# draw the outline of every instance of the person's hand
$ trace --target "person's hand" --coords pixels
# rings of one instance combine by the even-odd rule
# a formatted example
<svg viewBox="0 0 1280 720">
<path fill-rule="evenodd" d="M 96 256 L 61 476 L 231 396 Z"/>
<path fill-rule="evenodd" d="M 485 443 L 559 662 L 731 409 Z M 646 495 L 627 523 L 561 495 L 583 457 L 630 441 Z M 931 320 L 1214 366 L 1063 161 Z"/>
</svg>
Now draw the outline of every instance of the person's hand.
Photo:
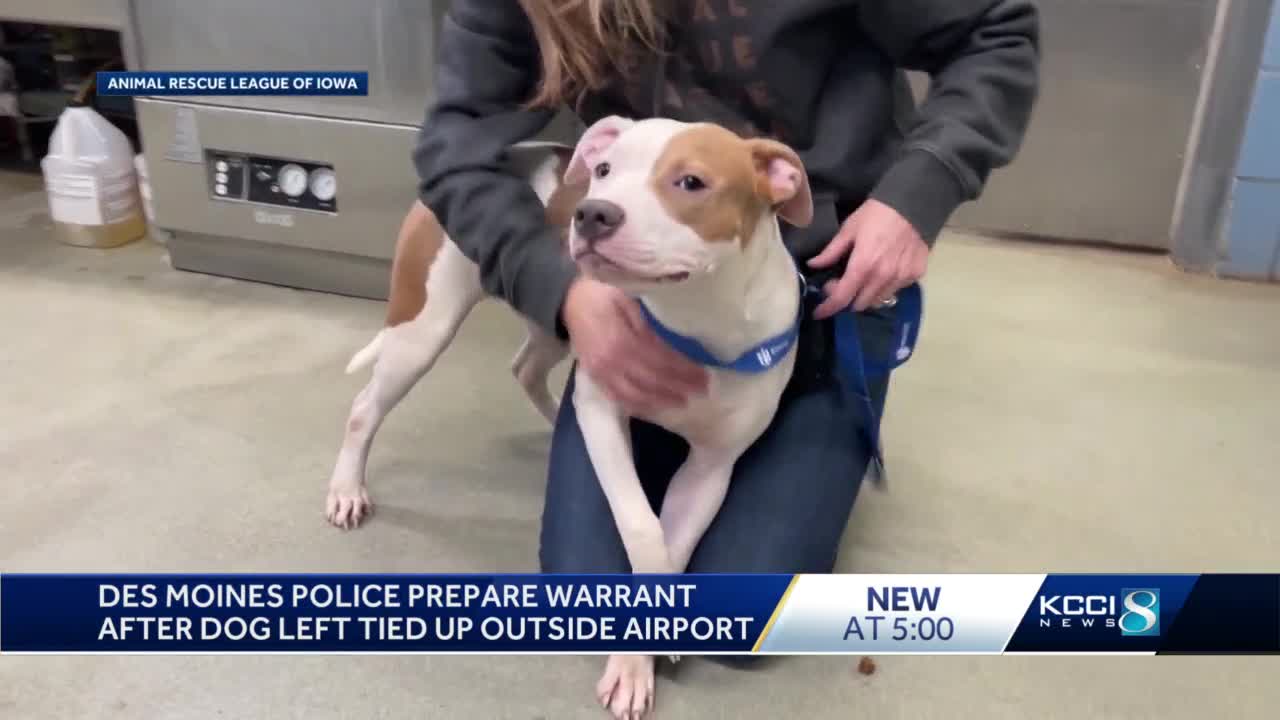
<svg viewBox="0 0 1280 720">
<path fill-rule="evenodd" d="M 563 322 L 569 333 L 571 345 L 582 367 L 629 415 L 643 415 L 665 407 L 682 406 L 690 395 L 703 392 L 707 388 L 708 374 L 705 369 L 669 347 L 649 326 L 637 302 L 615 287 L 581 276 L 570 287 L 561 312 Z"/>
<path fill-rule="evenodd" d="M 891 207 L 876 200 L 868 200 L 844 222 L 840 230 L 823 251 L 809 261 L 811 267 L 826 268 L 850 256 L 843 277 L 827 283 L 824 288 L 826 298 L 815 311 L 815 317 L 821 319 L 834 315 L 851 305 L 859 312 L 889 300 L 898 291 L 923 277 L 927 267 L 929 248 L 909 221 Z"/>
</svg>

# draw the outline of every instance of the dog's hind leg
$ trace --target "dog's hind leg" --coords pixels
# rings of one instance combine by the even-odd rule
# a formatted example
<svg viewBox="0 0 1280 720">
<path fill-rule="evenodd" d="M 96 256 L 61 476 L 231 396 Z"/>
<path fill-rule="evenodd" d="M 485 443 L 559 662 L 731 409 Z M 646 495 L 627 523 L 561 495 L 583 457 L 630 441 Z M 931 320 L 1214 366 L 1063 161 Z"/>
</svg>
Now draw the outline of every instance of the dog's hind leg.
<svg viewBox="0 0 1280 720">
<path fill-rule="evenodd" d="M 567 345 L 532 321 L 527 321 L 527 335 L 523 345 L 512 360 L 511 369 L 513 374 L 534 406 L 550 423 L 554 424 L 558 409 L 558 403 L 549 390 L 548 384 L 550 372 L 567 356 L 569 351 Z"/>
<path fill-rule="evenodd" d="M 373 368 L 371 379 L 355 398 L 346 425 L 345 435 L 329 485 L 326 507 L 327 519 L 336 526 L 349 529 L 357 526 L 372 509 L 365 482 L 367 461 L 375 434 L 389 413 L 430 369 L 452 339 L 470 311 L 483 296 L 478 269 L 440 230 L 428 212 L 420 221 L 428 224 L 412 234 L 415 243 L 435 239 L 436 248 L 425 256 L 420 252 L 405 252 L 406 231 L 402 230 L 396 261 L 422 259 L 425 266 L 418 277 L 427 276 L 422 285 L 421 304 L 407 304 L 396 282 L 412 274 L 393 267 L 393 285 L 387 325 L 367 350 L 357 355 L 372 356 Z"/>
</svg>

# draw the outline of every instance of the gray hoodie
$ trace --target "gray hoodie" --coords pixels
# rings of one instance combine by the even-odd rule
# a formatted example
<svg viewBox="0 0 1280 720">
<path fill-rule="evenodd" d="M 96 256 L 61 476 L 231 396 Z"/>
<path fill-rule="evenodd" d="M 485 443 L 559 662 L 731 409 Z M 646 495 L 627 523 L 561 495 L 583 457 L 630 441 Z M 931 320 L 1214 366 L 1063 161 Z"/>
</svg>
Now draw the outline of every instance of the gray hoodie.
<svg viewBox="0 0 1280 720">
<path fill-rule="evenodd" d="M 696 0 L 674 3 L 683 9 L 671 19 L 670 52 L 654 57 L 611 86 L 580 99 L 575 109 L 585 124 L 609 114 L 718 122 L 745 135 L 773 136 L 796 149 L 805 163 L 815 196 L 815 223 L 803 231 L 788 230 L 786 241 L 799 262 L 808 259 L 832 238 L 842 220 L 867 198 L 876 198 L 901 212 L 930 244 L 958 204 L 978 197 L 991 171 L 1011 161 L 1020 144 L 1038 91 L 1039 22 L 1034 3 L 1023 0 Z M 508 146 L 534 137 L 550 123 L 556 112 L 523 108 L 538 83 L 538 51 L 527 19 L 515 0 L 454 0 L 441 31 L 435 99 L 427 112 L 414 155 L 422 199 L 465 253 L 478 263 L 485 288 L 549 330 L 564 335 L 558 312 L 576 272 L 551 228 L 546 226 L 538 199 L 527 183 L 503 168 Z M 929 93 L 917 109 L 902 70 L 918 70 L 931 75 Z"/>
</svg>

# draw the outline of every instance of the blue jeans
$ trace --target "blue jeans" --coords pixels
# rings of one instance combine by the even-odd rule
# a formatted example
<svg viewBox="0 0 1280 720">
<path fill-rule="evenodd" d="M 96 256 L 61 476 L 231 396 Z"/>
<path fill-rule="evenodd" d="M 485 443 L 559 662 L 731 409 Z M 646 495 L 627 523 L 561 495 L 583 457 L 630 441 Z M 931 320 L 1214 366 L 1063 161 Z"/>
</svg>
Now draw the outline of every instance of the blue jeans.
<svg viewBox="0 0 1280 720">
<path fill-rule="evenodd" d="M 693 573 L 824 573 L 833 571 L 838 548 L 870 458 L 869 446 L 860 430 L 866 419 L 858 403 L 845 396 L 836 374 L 827 371 L 801 384 L 793 381 L 770 427 L 737 462 L 724 504 L 694 552 L 687 571 Z M 631 569 L 614 520 L 589 458 L 572 403 L 573 381 L 571 376 L 554 430 L 541 532 L 540 561 L 544 573 L 625 573 Z M 656 513 L 670 480 L 689 448 L 681 438 L 652 424 L 632 420 L 631 433 L 638 476 Z M 860 320 L 865 347 L 885 347 L 890 338 L 887 325 L 870 316 Z M 878 413 L 882 411 L 889 378 L 881 378 L 869 389 Z"/>
</svg>

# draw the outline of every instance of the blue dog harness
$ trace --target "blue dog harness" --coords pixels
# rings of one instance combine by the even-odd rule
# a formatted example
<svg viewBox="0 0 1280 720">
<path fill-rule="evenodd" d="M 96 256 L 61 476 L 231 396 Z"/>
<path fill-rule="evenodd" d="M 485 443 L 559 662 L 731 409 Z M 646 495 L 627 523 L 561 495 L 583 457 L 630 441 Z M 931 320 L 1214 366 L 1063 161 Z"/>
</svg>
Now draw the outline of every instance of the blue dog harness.
<svg viewBox="0 0 1280 720">
<path fill-rule="evenodd" d="M 880 435 L 881 420 L 870 395 L 870 379 L 888 374 L 911 358 L 917 342 L 923 313 L 923 292 L 918 282 L 899 290 L 892 305 L 894 346 L 888 357 L 877 360 L 869 358 L 863 348 L 858 330 L 857 315 L 850 307 L 834 316 L 835 347 L 842 387 L 860 406 L 867 421 L 865 425 L 876 480 L 883 484 L 886 478 Z M 649 324 L 658 336 L 674 349 L 691 360 L 705 366 L 748 374 L 762 373 L 769 370 L 796 346 L 807 297 L 822 297 L 822 289 L 810 285 L 801 274 L 800 279 L 801 296 L 799 313 L 793 325 L 782 333 L 760 342 L 732 360 L 721 360 L 696 339 L 679 333 L 662 324 L 642 302 L 641 308 Z"/>
<path fill-rule="evenodd" d="M 662 324 L 641 301 L 640 306 L 649 324 L 656 334 L 675 350 L 695 362 L 707 366 L 747 374 L 757 374 L 771 369 L 778 360 L 785 358 L 795 345 L 798 338 L 801 318 L 804 311 L 803 295 L 805 290 L 805 283 L 801 277 L 801 299 L 799 313 L 794 323 L 784 332 L 765 340 L 750 348 L 734 360 L 722 361 L 712 353 L 697 339 L 679 333 Z"/>
</svg>

